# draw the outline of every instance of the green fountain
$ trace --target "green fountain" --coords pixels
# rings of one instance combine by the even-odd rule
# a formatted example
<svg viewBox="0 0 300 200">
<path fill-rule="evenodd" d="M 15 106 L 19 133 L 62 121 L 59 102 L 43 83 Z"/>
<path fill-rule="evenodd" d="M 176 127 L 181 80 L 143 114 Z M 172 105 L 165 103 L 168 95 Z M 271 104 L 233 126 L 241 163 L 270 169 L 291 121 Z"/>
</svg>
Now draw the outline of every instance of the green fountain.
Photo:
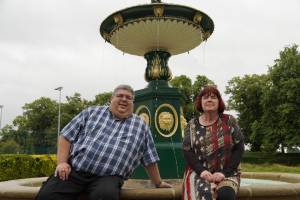
<svg viewBox="0 0 300 200">
<path fill-rule="evenodd" d="M 106 41 L 125 53 L 142 56 L 146 59 L 147 63 L 144 77 L 148 84 L 146 88 L 136 91 L 135 106 L 135 113 L 142 117 L 150 127 L 161 159 L 159 166 L 163 178 L 181 178 L 183 174 L 184 164 L 181 149 L 182 133 L 185 123 L 184 115 L 182 111 L 182 106 L 185 101 L 182 95 L 177 88 L 173 88 L 169 86 L 168 81 L 172 78 L 172 74 L 168 64 L 168 60 L 171 56 L 187 52 L 198 46 L 202 42 L 208 39 L 214 29 L 214 25 L 212 19 L 207 15 L 201 11 L 186 6 L 163 3 L 160 1 L 152 1 L 152 4 L 140 5 L 117 11 L 106 18 L 102 23 L 100 27 L 100 31 L 101 35 Z M 134 178 L 148 178 L 142 169 L 137 169 Z"/>
</svg>

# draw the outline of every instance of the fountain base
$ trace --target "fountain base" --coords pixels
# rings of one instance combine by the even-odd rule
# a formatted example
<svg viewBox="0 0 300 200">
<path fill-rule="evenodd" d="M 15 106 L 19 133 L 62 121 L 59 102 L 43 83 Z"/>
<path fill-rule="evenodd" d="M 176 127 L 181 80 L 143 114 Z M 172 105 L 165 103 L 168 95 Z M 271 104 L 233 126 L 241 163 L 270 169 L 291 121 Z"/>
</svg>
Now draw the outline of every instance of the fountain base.
<svg viewBox="0 0 300 200">
<path fill-rule="evenodd" d="M 245 172 L 241 177 L 248 178 L 274 180 L 287 182 L 289 184 L 275 185 L 255 185 L 241 186 L 238 195 L 238 200 L 291 200 L 300 199 L 300 174 L 276 173 L 257 173 Z M 143 180 L 132 179 L 125 182 L 121 192 L 121 200 L 153 200 L 151 199 L 160 200 L 181 200 L 181 180 L 177 179 L 166 180 L 175 186 L 172 188 L 161 189 L 153 188 L 149 181 Z M 23 179 L 0 182 L 0 200 L 33 200 L 37 193 L 41 184 L 46 178 L 45 176 L 41 178 L 35 178 Z M 80 198 L 80 200 L 87 200 L 87 197 L 83 194 Z"/>
</svg>

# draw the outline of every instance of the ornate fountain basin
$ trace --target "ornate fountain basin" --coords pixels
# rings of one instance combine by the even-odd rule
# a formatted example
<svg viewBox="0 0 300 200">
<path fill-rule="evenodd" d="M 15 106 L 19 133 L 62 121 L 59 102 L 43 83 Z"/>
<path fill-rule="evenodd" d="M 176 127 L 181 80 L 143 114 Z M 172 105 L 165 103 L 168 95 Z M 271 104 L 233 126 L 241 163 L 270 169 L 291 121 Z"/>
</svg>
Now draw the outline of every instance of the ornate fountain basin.
<svg viewBox="0 0 300 200">
<path fill-rule="evenodd" d="M 238 195 L 238 200 L 291 200 L 300 199 L 300 174 L 276 173 L 245 173 L 241 176 L 244 178 L 259 179 L 281 181 L 286 182 L 286 184 L 282 184 L 270 185 L 271 184 L 260 185 L 252 184 L 254 185 L 241 186 Z M 177 179 L 166 180 L 173 184 L 175 188 L 163 189 L 154 189 L 148 180 L 139 180 L 134 179 L 126 181 L 121 192 L 121 200 L 148 200 L 152 199 L 159 200 L 181 200 L 181 180 Z M 41 178 L 35 178 L 23 179 L 0 182 L 0 200 L 33 200 L 37 193 L 41 184 L 46 178 L 45 176 Z M 87 200 L 86 196 L 83 194 L 80 198 L 80 200 Z"/>
</svg>

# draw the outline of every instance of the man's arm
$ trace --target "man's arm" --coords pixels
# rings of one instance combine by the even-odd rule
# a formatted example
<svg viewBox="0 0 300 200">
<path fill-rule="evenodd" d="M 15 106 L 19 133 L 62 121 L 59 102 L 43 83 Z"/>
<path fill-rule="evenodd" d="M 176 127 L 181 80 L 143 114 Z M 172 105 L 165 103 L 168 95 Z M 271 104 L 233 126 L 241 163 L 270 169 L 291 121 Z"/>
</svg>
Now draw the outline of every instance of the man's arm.
<svg viewBox="0 0 300 200">
<path fill-rule="evenodd" d="M 157 188 L 169 188 L 173 186 L 163 181 L 162 180 L 160 176 L 159 170 L 157 164 L 158 163 L 152 163 L 150 164 L 146 166 L 145 165 L 145 169 L 148 174 L 150 178 Z"/>
<path fill-rule="evenodd" d="M 57 155 L 57 166 L 55 172 L 55 176 L 59 176 L 59 178 L 63 180 L 67 180 L 69 175 L 71 171 L 71 167 L 68 162 L 70 152 L 71 144 L 64 136 L 59 136 L 58 146 Z"/>
</svg>

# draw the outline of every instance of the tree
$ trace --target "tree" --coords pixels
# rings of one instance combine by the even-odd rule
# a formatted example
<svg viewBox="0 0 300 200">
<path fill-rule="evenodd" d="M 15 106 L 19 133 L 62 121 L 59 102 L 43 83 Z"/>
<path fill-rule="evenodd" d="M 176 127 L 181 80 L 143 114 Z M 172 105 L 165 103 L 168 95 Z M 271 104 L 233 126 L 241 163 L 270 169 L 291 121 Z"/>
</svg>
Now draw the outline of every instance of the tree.
<svg viewBox="0 0 300 200">
<path fill-rule="evenodd" d="M 6 142 L 11 141 L 13 141 L 19 145 L 18 153 L 29 153 L 33 152 L 33 148 L 32 139 L 30 135 L 30 132 L 24 129 L 20 128 L 18 129 L 12 125 L 7 125 L 1 129 L 0 132 L 0 142 L 5 142 L 2 144 L 6 144 Z M 17 117 L 15 120 L 20 118 Z"/>
<path fill-rule="evenodd" d="M 206 77 L 207 76 L 197 75 L 196 78 L 195 82 L 193 84 L 192 89 L 193 97 L 196 97 L 199 93 L 202 87 L 206 86 L 207 85 L 214 85 L 214 82 Z"/>
<path fill-rule="evenodd" d="M 290 149 L 300 146 L 300 136 L 299 134 L 300 124 L 300 55 L 297 44 L 292 46 L 284 48 L 279 54 L 279 58 L 275 60 L 275 64 L 270 67 L 267 75 L 247 75 L 242 78 L 236 77 L 229 81 L 229 84 L 226 88 L 226 93 L 231 95 L 229 102 L 229 106 L 239 112 L 239 123 L 246 137 L 246 142 L 251 143 L 251 150 L 256 151 L 261 151 L 274 152 L 280 147 L 283 154 L 285 148 Z"/>
<path fill-rule="evenodd" d="M 22 116 L 17 116 L 13 123 L 17 129 L 19 133 L 26 132 L 31 138 L 32 143 L 34 147 L 38 152 L 35 153 L 45 153 L 46 148 L 56 145 L 56 142 L 47 138 L 53 138 L 56 134 L 55 128 L 56 121 L 55 121 L 57 114 L 57 103 L 49 98 L 42 97 L 30 103 L 26 103 L 23 107 L 24 111 Z"/>
<path fill-rule="evenodd" d="M 186 100 L 186 102 L 184 106 L 183 104 L 183 109 L 184 115 L 187 121 L 188 121 L 198 114 L 194 107 L 194 99 L 198 94 L 201 88 L 206 85 L 209 84 L 213 84 L 213 81 L 210 80 L 205 76 L 198 75 L 195 81 L 192 85 L 192 82 L 190 78 L 184 75 L 179 76 L 175 77 L 170 81 L 170 85 L 179 89 L 184 96 Z"/>
<path fill-rule="evenodd" d="M 14 130 L 12 125 L 6 125 L 1 129 L 0 130 L 0 141 L 5 141 L 11 139 L 13 139 L 14 141 L 15 137 L 15 130 Z"/>
<path fill-rule="evenodd" d="M 194 107 L 192 101 L 192 82 L 190 78 L 185 75 L 181 75 L 176 77 L 175 77 L 169 82 L 172 87 L 178 88 L 184 97 L 185 101 L 185 103 L 182 107 L 184 115 L 187 121 L 188 121 L 192 118 L 194 111 Z"/>
<path fill-rule="evenodd" d="M 90 105 L 91 103 L 81 97 L 81 94 L 75 92 L 73 96 L 66 96 L 67 102 L 63 104 L 62 103 L 61 114 L 61 126 L 62 128 L 68 123 L 72 120 L 73 116 L 74 117 L 84 109 Z M 56 120 L 57 122 L 57 117 Z"/>
<path fill-rule="evenodd" d="M 262 118 L 263 110 L 261 103 L 262 96 L 265 91 L 265 87 L 268 82 L 267 75 L 257 75 L 245 75 L 243 78 L 237 77 L 232 78 L 228 83 L 225 93 L 231 95 L 228 101 L 229 109 L 235 110 L 239 112 L 238 118 L 239 124 L 243 133 L 245 137 L 245 142 L 251 144 L 251 151 L 260 151 L 262 147 L 263 141 L 263 136 L 261 118 Z"/>
<path fill-rule="evenodd" d="M 185 75 L 179 75 L 181 76 L 174 77 L 170 82 L 171 86 L 172 86 L 179 89 L 184 96 L 186 100 L 187 101 L 191 100 L 192 90 L 192 82 L 190 78 Z"/>
<path fill-rule="evenodd" d="M 266 136 L 265 143 L 269 150 L 271 151 L 280 147 L 283 154 L 284 150 L 284 147 L 291 148 L 295 146 L 300 146 L 300 137 L 299 133 L 300 127 L 300 77 L 300 55 L 297 44 L 290 47 L 287 47 L 279 53 L 279 58 L 275 60 L 275 64 L 269 68 L 270 83 L 262 101 L 264 109 L 263 121 L 267 128 L 265 132 Z"/>
<path fill-rule="evenodd" d="M 95 96 L 95 100 L 94 100 L 90 103 L 93 105 L 104 105 L 109 103 L 110 101 L 111 95 L 112 97 L 112 92 L 105 92 L 103 93 L 98 94 Z"/>
<path fill-rule="evenodd" d="M 1 141 L 0 144 L 0 153 L 6 154 L 19 153 L 21 149 L 20 145 L 18 143 L 11 139 L 5 141 Z"/>
</svg>

